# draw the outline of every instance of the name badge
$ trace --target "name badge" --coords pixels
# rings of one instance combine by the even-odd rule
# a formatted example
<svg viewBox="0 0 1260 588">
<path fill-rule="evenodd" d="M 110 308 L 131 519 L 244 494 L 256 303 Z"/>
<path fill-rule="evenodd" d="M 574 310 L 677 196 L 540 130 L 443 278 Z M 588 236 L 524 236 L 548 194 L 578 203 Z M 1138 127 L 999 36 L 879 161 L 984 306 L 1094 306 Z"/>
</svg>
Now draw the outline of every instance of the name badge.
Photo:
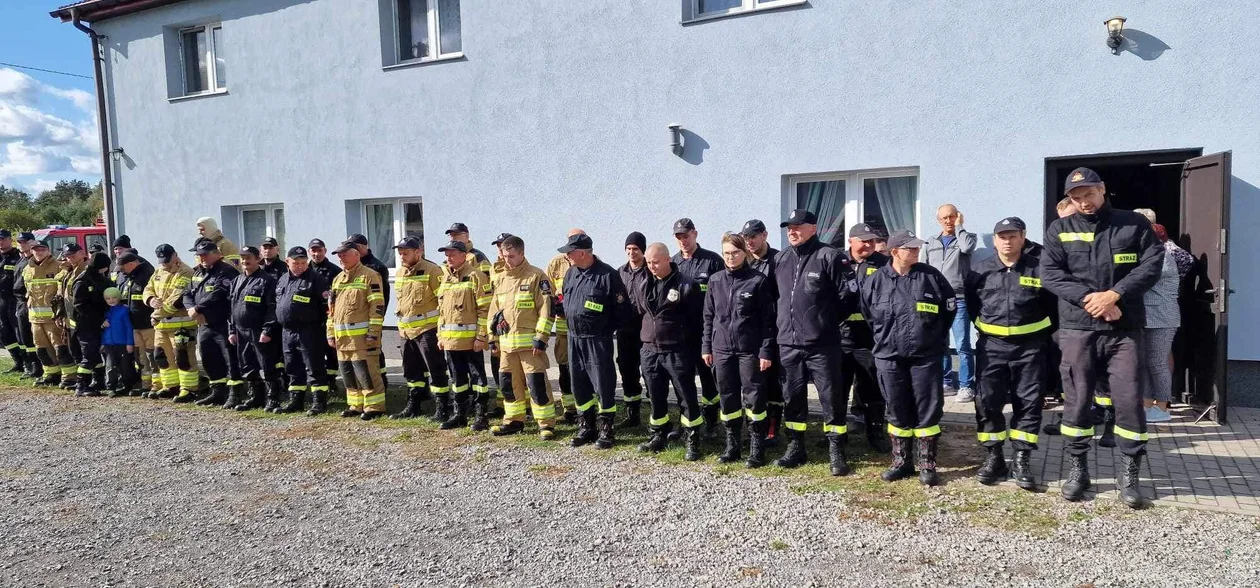
<svg viewBox="0 0 1260 588">
<path fill-rule="evenodd" d="M 929 303 L 922 302 L 918 302 L 916 305 L 916 310 L 920 312 L 924 312 L 936 314 L 940 311 L 938 305 Z"/>
<path fill-rule="evenodd" d="M 310 297 L 295 294 L 292 298 L 293 301 L 304 303 L 310 303 Z"/>
<path fill-rule="evenodd" d="M 1022 276 L 1019 279 L 1019 285 L 1027 287 L 1040 288 L 1042 287 L 1041 278 L 1026 277 Z"/>
<path fill-rule="evenodd" d="M 1123 264 L 1138 263 L 1138 255 L 1134 253 L 1122 253 L 1114 255 L 1114 264 Z"/>
<path fill-rule="evenodd" d="M 257 296 L 246 295 L 244 298 L 245 302 L 250 303 L 261 303 L 261 297 Z"/>
<path fill-rule="evenodd" d="M 604 305 L 588 300 L 584 302 L 584 308 L 595 312 L 602 312 L 604 308 Z"/>
</svg>

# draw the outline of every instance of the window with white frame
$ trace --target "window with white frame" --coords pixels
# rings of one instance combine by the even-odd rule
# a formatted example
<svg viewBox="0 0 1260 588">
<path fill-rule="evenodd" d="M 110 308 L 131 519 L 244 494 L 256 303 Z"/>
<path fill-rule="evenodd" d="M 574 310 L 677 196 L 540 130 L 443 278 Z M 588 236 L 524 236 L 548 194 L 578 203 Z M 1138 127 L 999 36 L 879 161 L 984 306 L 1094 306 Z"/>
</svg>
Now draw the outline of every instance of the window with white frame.
<svg viewBox="0 0 1260 588">
<path fill-rule="evenodd" d="M 425 61 L 460 56 L 462 52 L 460 0 L 394 0 L 397 62 Z"/>
<path fill-rule="evenodd" d="M 689 13 L 684 14 L 683 21 L 710 18 L 741 13 L 805 4 L 806 0 L 688 0 L 690 6 L 685 6 L 684 10 L 689 9 Z"/>
<path fill-rule="evenodd" d="M 223 56 L 223 30 L 221 24 L 216 23 L 183 28 L 179 32 L 179 48 L 183 73 L 183 95 L 191 95 L 226 90 L 227 69 Z"/>
<path fill-rule="evenodd" d="M 362 225 L 371 250 L 388 268 L 395 268 L 397 264 L 396 251 L 392 248 L 404 237 L 417 237 L 420 241 L 421 251 L 424 252 L 424 240 L 422 202 L 420 198 L 407 198 L 403 199 L 377 200 L 363 201 L 361 208 Z"/>
<path fill-rule="evenodd" d="M 250 246 L 259 247 L 264 239 L 269 236 L 276 238 L 280 251 L 285 251 L 285 221 L 283 204 L 268 204 L 267 205 L 241 206 L 239 213 L 239 234 L 241 238 L 240 246 Z"/>
<path fill-rule="evenodd" d="M 866 223 L 887 235 L 891 230 L 918 230 L 918 168 L 893 168 L 873 170 L 799 175 L 789 177 L 787 198 L 791 208 L 804 208 L 814 213 L 818 219 L 818 237 L 825 243 L 841 246 L 847 244 L 848 230 L 857 223 Z"/>
</svg>

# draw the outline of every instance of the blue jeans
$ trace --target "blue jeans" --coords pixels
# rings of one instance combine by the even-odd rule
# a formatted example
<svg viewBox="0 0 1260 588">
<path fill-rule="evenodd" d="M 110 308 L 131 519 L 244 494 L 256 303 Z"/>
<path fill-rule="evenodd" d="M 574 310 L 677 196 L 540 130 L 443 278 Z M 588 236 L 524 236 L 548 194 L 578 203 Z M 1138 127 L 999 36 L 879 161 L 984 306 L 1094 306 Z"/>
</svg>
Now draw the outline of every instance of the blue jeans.
<svg viewBox="0 0 1260 588">
<path fill-rule="evenodd" d="M 957 313 L 951 328 L 955 348 L 960 358 L 959 367 L 956 375 L 953 369 L 952 354 L 946 353 L 943 360 L 944 368 L 944 385 L 948 387 L 963 388 L 974 388 L 974 358 L 971 340 L 971 322 L 964 298 L 956 298 Z"/>
</svg>

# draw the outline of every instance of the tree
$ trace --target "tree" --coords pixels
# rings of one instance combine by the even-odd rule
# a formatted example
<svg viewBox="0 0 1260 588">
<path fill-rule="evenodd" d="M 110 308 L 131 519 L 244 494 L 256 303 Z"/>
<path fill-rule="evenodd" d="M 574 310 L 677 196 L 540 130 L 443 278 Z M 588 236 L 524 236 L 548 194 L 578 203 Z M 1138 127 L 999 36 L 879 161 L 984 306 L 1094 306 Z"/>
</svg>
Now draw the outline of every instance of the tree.
<svg viewBox="0 0 1260 588">
<path fill-rule="evenodd" d="M 103 207 L 102 185 L 98 183 L 95 187 L 81 180 L 61 180 L 52 189 L 41 192 L 34 200 L 35 214 L 46 224 L 62 224 L 74 226 L 91 226 L 100 215 Z"/>
</svg>

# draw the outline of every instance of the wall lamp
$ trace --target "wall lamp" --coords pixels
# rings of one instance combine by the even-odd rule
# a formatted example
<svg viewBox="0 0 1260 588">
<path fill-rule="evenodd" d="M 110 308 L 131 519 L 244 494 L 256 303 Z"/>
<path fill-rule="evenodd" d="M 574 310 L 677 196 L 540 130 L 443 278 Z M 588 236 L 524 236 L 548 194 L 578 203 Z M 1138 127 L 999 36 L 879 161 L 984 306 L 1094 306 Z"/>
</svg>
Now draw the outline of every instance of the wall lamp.
<svg viewBox="0 0 1260 588">
<path fill-rule="evenodd" d="M 673 153 L 677 156 L 681 156 L 684 150 L 681 137 L 681 124 L 675 123 L 667 125 L 671 133 L 671 143 L 670 145 Z"/>
<path fill-rule="evenodd" d="M 115 163 L 120 162 L 125 153 L 123 148 L 110 149 L 109 154 Z"/>
<path fill-rule="evenodd" d="M 1107 28 L 1108 33 L 1107 46 L 1111 48 L 1113 54 L 1119 54 L 1121 45 L 1124 39 L 1123 34 L 1123 30 L 1126 18 L 1120 16 L 1116 16 L 1109 19 L 1104 22 Z"/>
</svg>

